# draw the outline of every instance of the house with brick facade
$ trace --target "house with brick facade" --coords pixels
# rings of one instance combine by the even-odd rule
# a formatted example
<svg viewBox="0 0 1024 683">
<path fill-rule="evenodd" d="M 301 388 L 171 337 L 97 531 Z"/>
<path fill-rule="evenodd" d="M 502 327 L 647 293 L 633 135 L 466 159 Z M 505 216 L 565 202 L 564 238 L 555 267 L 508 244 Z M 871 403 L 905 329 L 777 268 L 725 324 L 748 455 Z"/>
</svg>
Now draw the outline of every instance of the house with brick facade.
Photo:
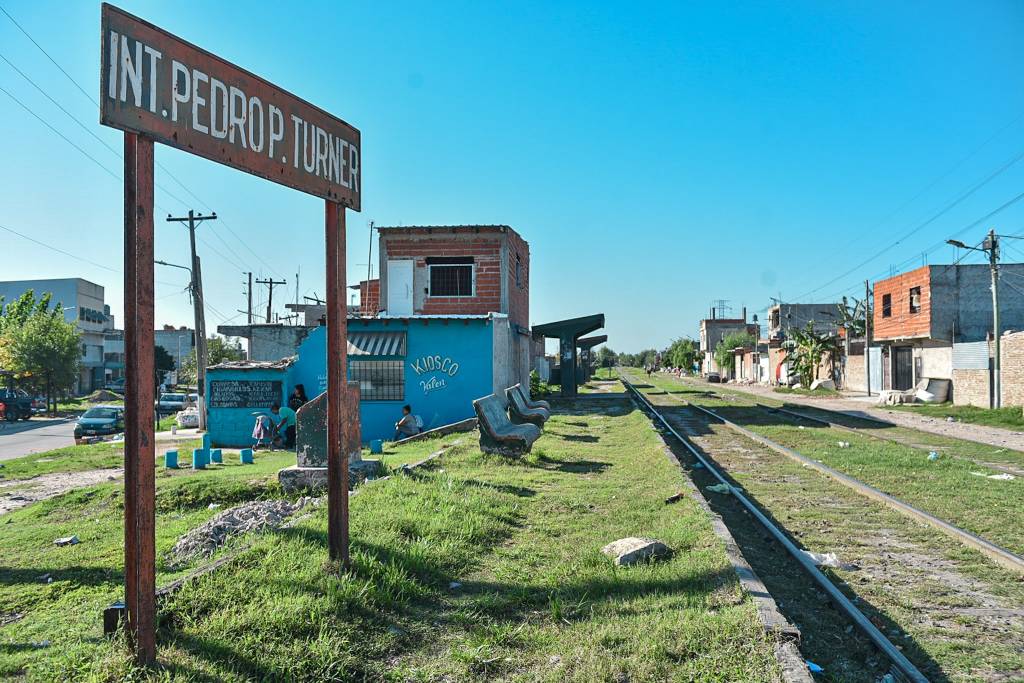
<svg viewBox="0 0 1024 683">
<path fill-rule="evenodd" d="M 991 278 L 989 266 L 982 264 L 934 265 L 924 266 L 874 283 L 873 338 L 881 346 L 882 389 L 908 390 L 923 378 L 950 379 L 952 383 L 954 400 L 958 402 L 958 385 L 967 390 L 968 376 L 959 374 L 958 370 L 986 370 L 990 362 L 988 348 L 992 333 L 992 311 Z M 1004 332 L 1024 330 L 1024 298 L 1009 290 L 1000 299 L 1001 328 Z M 1024 264 L 1001 264 L 1002 277 L 1024 278 Z"/>
<path fill-rule="evenodd" d="M 711 317 L 701 320 L 699 324 L 700 329 L 699 348 L 702 355 L 701 373 L 705 374 L 713 372 L 719 372 L 724 380 L 728 376 L 734 374 L 735 367 L 720 368 L 714 357 L 715 349 L 724 338 L 734 333 L 747 333 L 756 340 L 759 336 L 759 325 L 755 323 L 748 323 L 746 319 L 746 309 L 744 307 L 741 318 L 726 318 L 718 317 L 714 308 L 711 312 Z"/>
</svg>

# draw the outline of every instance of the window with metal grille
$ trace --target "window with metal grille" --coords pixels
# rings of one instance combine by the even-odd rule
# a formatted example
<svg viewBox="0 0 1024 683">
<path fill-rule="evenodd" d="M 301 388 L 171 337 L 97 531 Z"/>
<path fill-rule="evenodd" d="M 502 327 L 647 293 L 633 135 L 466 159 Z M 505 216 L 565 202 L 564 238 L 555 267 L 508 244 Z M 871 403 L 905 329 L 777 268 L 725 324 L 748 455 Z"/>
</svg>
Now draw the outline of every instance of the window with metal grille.
<svg viewBox="0 0 1024 683">
<path fill-rule="evenodd" d="M 404 400 L 404 390 L 403 361 L 399 360 L 370 361 L 366 360 L 351 360 L 349 364 L 351 379 L 359 383 L 360 391 L 360 399 L 364 401 L 397 401 Z"/>
<path fill-rule="evenodd" d="M 909 313 L 917 313 L 920 311 L 921 303 L 921 287 L 914 287 L 909 289 Z"/>
<path fill-rule="evenodd" d="M 474 263 L 472 257 L 434 257 L 426 259 L 430 276 L 429 295 L 433 297 L 473 297 Z"/>
<path fill-rule="evenodd" d="M 891 317 L 892 313 L 892 305 L 891 294 L 884 294 L 882 298 L 882 316 L 886 318 Z"/>
</svg>

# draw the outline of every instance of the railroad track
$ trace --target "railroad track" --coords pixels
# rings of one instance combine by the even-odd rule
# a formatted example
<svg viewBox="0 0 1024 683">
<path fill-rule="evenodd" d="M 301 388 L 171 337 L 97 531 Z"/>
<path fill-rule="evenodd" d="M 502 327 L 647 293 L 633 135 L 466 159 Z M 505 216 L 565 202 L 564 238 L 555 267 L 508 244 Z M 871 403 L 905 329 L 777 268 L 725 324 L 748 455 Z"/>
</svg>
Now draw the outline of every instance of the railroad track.
<svg viewBox="0 0 1024 683">
<path fill-rule="evenodd" d="M 651 385 L 636 386 L 625 373 L 621 379 L 640 404 L 690 455 L 691 475 L 697 483 L 727 486 L 730 495 L 704 494 L 731 527 L 756 525 L 768 532 L 768 537 L 751 530 L 733 530 L 749 559 L 785 612 L 806 634 L 801 649 L 811 658 L 825 659 L 832 680 L 875 681 L 885 670 L 863 643 L 866 638 L 905 680 L 1024 680 L 1024 588 L 1018 576 L 1001 567 L 1019 568 L 1016 556 L 966 531 L 977 551 L 997 549 L 991 557 L 1003 562 L 1000 568 L 948 541 L 966 542 L 953 525 L 916 510 L 934 521 L 889 504 L 897 500 L 872 488 L 882 498 L 864 492 L 866 485 L 737 425 L 727 426 L 716 413 L 667 394 L 650 392 Z M 821 569 L 805 550 L 836 553 L 838 566 Z M 805 599 L 810 592 L 821 592 L 825 600 Z M 848 620 L 848 626 L 837 630 L 835 622 Z"/>
</svg>

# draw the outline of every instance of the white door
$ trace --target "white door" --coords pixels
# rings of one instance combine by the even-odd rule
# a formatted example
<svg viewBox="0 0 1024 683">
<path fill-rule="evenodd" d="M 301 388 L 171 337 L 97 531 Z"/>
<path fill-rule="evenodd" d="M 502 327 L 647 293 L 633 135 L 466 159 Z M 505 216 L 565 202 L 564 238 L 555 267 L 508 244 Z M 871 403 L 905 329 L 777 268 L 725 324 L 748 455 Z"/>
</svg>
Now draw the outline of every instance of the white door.
<svg viewBox="0 0 1024 683">
<path fill-rule="evenodd" d="M 393 316 L 413 316 L 413 260 L 388 260 L 387 265 L 387 314 Z"/>
</svg>

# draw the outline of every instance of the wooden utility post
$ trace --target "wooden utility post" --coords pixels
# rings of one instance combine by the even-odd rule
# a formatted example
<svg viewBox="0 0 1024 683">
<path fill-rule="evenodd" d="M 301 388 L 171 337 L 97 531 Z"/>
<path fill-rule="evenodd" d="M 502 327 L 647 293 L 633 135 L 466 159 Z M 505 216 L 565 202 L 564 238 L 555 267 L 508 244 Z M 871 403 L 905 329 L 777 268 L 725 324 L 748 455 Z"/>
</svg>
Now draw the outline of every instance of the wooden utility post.
<svg viewBox="0 0 1024 683">
<path fill-rule="evenodd" d="M 124 464 L 125 468 L 125 597 L 128 633 L 134 644 L 138 661 L 145 665 L 155 661 L 155 456 L 154 393 L 154 251 L 153 191 L 154 142 L 144 136 L 125 132 L 124 169 L 124 285 L 126 380 Z"/>
<path fill-rule="evenodd" d="M 189 232 L 191 255 L 191 288 L 193 301 L 198 403 L 199 429 L 206 430 L 205 383 L 207 360 L 207 338 L 205 324 L 205 302 L 203 294 L 200 259 L 197 254 L 195 230 L 203 222 L 209 220 L 217 220 L 216 212 L 207 216 L 190 209 L 187 216 L 179 217 L 167 216 L 166 222 L 187 223 Z"/>
<path fill-rule="evenodd" d="M 266 312 L 266 323 L 272 323 L 272 304 L 273 290 L 274 286 L 287 284 L 285 280 L 277 281 L 272 278 L 272 277 L 264 280 L 257 279 L 255 283 L 268 285 L 268 300 Z"/>
<path fill-rule="evenodd" d="M 870 350 L 871 339 L 870 298 L 871 294 L 869 281 L 865 280 L 865 301 L 864 305 L 865 327 L 865 337 L 864 360 L 865 369 L 866 389 L 867 396 L 871 397 Z"/>
<path fill-rule="evenodd" d="M 343 392 L 347 391 L 347 314 L 345 296 L 346 270 L 345 207 L 326 199 L 325 220 L 327 311 L 327 375 L 328 413 L 327 426 L 328 524 L 329 556 L 346 570 L 350 567 L 348 535 L 348 492 L 349 478 L 348 455 L 342 445 L 348 443 L 347 426 L 353 415 L 342 415 Z"/>
</svg>

